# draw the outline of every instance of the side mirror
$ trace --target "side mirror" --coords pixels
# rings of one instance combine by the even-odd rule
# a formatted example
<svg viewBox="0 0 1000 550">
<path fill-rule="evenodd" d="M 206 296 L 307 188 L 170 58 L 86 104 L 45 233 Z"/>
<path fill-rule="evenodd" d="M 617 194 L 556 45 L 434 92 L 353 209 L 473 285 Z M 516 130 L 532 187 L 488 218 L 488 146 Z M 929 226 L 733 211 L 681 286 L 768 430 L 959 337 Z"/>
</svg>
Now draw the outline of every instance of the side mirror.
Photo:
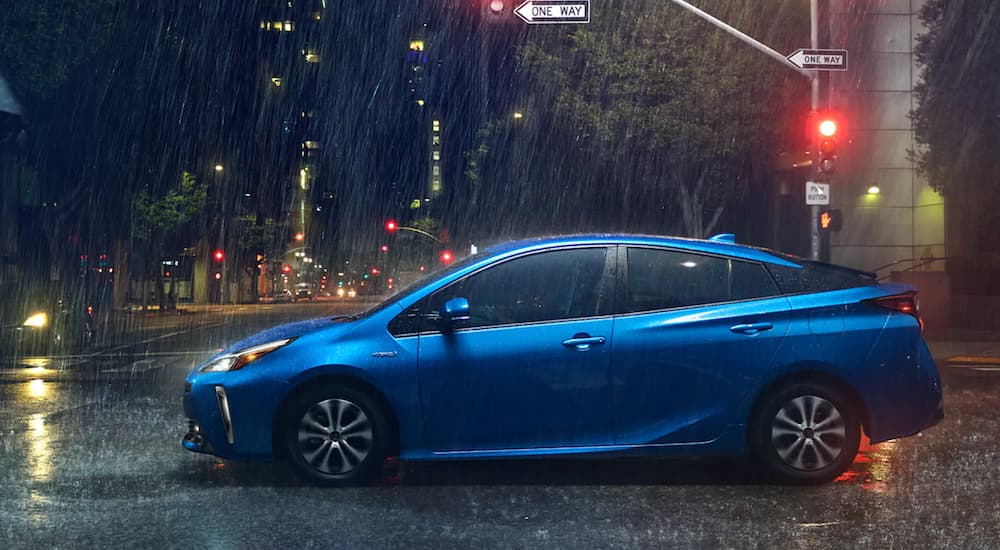
<svg viewBox="0 0 1000 550">
<path fill-rule="evenodd" d="M 449 300 L 442 305 L 438 313 L 442 326 L 449 329 L 462 322 L 469 321 L 470 317 L 470 308 L 468 300 L 462 297 L 457 297 Z"/>
</svg>

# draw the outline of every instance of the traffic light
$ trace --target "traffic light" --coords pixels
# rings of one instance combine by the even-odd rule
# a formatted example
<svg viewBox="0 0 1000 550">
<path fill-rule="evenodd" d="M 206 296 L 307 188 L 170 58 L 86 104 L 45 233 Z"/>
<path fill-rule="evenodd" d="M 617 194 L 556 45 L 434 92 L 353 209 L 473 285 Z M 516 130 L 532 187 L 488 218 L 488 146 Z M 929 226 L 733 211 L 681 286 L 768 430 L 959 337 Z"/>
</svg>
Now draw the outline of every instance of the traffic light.
<svg viewBox="0 0 1000 550">
<path fill-rule="evenodd" d="M 838 209 L 826 209 L 821 211 L 818 220 L 819 229 L 824 232 L 835 231 L 840 231 L 842 224 L 842 212 Z"/>
<path fill-rule="evenodd" d="M 385 230 L 390 233 L 394 233 L 398 228 L 398 223 L 394 220 L 390 219 L 385 222 Z"/>
<path fill-rule="evenodd" d="M 482 0 L 482 14 L 484 18 L 490 17 L 495 18 L 502 16 L 510 9 L 509 5 L 513 0 Z"/>
<path fill-rule="evenodd" d="M 388 253 L 389 249 L 390 248 L 386 245 L 385 244 L 381 245 L 380 249 L 382 253 Z"/>
<path fill-rule="evenodd" d="M 215 261 L 218 262 L 222 262 L 224 258 L 224 254 L 223 250 L 220 249 L 215 251 L 213 255 Z"/>
<path fill-rule="evenodd" d="M 838 125 L 838 118 L 831 116 L 819 116 L 817 122 L 816 130 L 818 134 L 818 171 L 822 174 L 829 176 L 833 175 L 836 170 L 837 151 L 838 147 L 837 141 Z"/>
<path fill-rule="evenodd" d="M 292 269 L 291 266 L 287 265 L 283 265 L 282 269 L 283 273 L 290 273 Z"/>
<path fill-rule="evenodd" d="M 442 264 L 448 265 L 454 261 L 454 257 L 451 251 L 445 250 L 440 253 L 440 260 Z"/>
</svg>

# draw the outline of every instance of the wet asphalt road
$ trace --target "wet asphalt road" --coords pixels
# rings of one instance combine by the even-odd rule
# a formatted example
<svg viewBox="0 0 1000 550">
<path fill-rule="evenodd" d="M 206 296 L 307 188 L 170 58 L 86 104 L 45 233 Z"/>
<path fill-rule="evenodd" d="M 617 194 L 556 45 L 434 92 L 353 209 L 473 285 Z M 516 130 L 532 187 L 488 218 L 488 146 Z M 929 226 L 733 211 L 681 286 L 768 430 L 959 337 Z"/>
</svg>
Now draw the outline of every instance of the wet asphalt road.
<svg viewBox="0 0 1000 550">
<path fill-rule="evenodd" d="M 1000 372 L 944 370 L 947 416 L 941 424 L 918 437 L 864 447 L 851 470 L 834 484 L 807 488 L 758 485 L 739 460 L 571 460 L 404 464 L 402 482 L 350 489 L 320 489 L 301 482 L 286 465 L 225 462 L 183 450 L 178 442 L 186 427 L 180 403 L 185 373 L 224 343 L 279 322 L 340 312 L 350 308 L 327 302 L 146 318 L 134 322 L 124 344 L 108 345 L 103 353 L 41 359 L 25 364 L 0 363 L 0 548 L 74 547 L 129 548 L 412 548 L 416 547 L 583 548 L 610 547 L 713 548 L 1000 548 Z"/>
</svg>

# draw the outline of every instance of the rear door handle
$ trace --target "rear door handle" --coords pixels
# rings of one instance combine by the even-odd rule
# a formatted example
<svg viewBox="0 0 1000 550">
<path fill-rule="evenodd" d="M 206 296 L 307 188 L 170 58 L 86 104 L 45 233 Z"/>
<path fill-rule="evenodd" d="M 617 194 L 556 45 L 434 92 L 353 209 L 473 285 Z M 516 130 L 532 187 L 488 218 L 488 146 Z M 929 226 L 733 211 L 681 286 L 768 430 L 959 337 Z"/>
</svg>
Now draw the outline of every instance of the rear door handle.
<svg viewBox="0 0 1000 550">
<path fill-rule="evenodd" d="M 583 351 L 589 350 L 593 346 L 605 344 L 605 338 L 597 336 L 595 338 L 585 334 L 578 334 L 571 338 L 563 341 L 562 345 L 569 348 L 575 348 L 576 350 Z"/>
<path fill-rule="evenodd" d="M 750 335 L 754 335 L 764 331 L 773 329 L 773 324 L 769 322 L 763 322 L 761 323 L 754 323 L 738 324 L 730 327 L 730 330 L 735 333 L 740 333 Z"/>
</svg>

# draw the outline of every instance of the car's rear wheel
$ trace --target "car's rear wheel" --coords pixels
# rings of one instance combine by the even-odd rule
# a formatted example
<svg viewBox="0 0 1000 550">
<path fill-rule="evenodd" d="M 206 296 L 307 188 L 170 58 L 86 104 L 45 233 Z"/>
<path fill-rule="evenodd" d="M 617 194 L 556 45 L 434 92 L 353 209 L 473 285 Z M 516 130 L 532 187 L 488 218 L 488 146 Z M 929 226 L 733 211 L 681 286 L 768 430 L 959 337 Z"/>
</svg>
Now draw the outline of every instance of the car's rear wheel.
<svg viewBox="0 0 1000 550">
<path fill-rule="evenodd" d="M 852 463 L 857 453 L 860 440 L 860 418 L 851 401 L 834 388 L 812 383 L 798 383 L 784 387 L 766 396 L 751 427 L 753 451 L 764 472 L 773 481 L 795 484 L 816 484 L 831 481 L 844 472 Z"/>
<path fill-rule="evenodd" d="M 389 430 L 385 415 L 376 402 L 363 392 L 349 387 L 332 387 L 308 391 L 299 397 L 290 408 L 285 429 L 287 450 L 291 462 L 302 475 L 315 482 L 326 485 L 342 486 L 371 481 L 377 473 L 387 451 Z"/>
</svg>

